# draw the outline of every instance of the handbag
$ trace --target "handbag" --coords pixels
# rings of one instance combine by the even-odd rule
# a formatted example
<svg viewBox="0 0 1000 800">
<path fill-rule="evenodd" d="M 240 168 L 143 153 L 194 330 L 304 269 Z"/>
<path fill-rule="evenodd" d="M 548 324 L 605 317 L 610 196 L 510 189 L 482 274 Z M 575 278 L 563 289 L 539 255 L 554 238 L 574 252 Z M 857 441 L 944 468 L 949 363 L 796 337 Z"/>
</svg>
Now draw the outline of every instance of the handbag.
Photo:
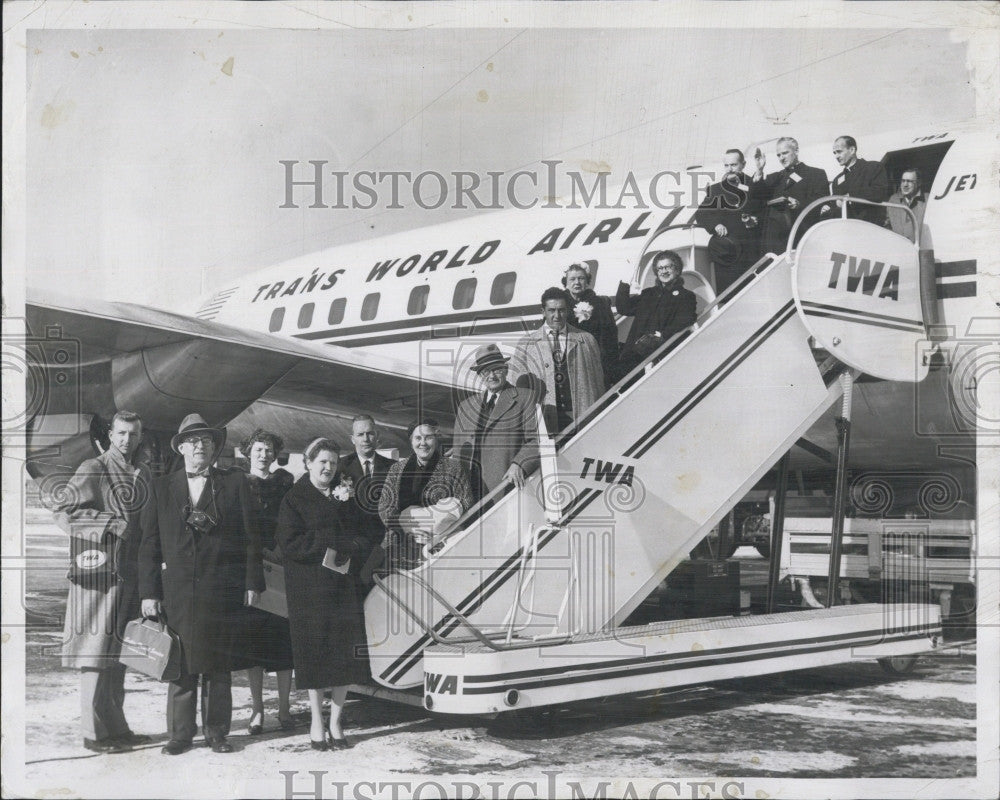
<svg viewBox="0 0 1000 800">
<path fill-rule="evenodd" d="M 259 594 L 252 606 L 287 619 L 288 613 L 284 571 L 282 563 L 263 558 L 263 568 L 265 584 L 265 590 Z"/>
<path fill-rule="evenodd" d="M 73 584 L 93 589 L 108 589 L 117 576 L 118 549 L 121 542 L 120 538 L 106 530 L 107 519 L 75 521 L 71 524 L 70 542 L 70 561 L 67 577 Z"/>
<path fill-rule="evenodd" d="M 140 618 L 127 623 L 123 636 L 119 662 L 156 680 L 163 681 L 177 680 L 181 674 L 181 643 L 177 634 L 162 621 Z"/>
</svg>

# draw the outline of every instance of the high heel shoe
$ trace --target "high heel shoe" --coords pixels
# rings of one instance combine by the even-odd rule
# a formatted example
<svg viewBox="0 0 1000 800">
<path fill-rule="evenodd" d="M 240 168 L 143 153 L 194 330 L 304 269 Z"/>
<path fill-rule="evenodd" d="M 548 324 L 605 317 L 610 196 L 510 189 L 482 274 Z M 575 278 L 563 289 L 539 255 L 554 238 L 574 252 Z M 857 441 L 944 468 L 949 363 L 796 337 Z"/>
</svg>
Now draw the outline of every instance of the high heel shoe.
<svg viewBox="0 0 1000 800">
<path fill-rule="evenodd" d="M 310 745 L 313 750 L 322 751 L 326 751 L 330 749 L 330 747 L 326 740 L 321 741 L 317 741 L 310 739 Z"/>
<path fill-rule="evenodd" d="M 352 748 L 353 744 L 344 736 L 338 737 L 333 737 L 329 731 L 326 731 L 326 740 L 329 746 L 329 749 L 336 750 L 344 750 Z"/>
</svg>

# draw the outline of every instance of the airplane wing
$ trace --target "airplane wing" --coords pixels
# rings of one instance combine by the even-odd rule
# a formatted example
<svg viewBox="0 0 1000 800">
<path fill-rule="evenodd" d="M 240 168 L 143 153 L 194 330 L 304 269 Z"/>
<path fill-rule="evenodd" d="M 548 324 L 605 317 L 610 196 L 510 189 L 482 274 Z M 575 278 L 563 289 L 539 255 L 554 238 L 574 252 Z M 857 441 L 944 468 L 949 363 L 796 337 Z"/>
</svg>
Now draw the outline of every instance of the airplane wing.
<svg viewBox="0 0 1000 800">
<path fill-rule="evenodd" d="M 434 416 L 446 429 L 451 425 L 456 405 L 466 393 L 452 388 L 452 369 L 403 362 L 357 348 L 346 348 L 272 336 L 134 304 L 65 297 L 51 291 L 29 291 L 26 307 L 28 336 L 33 342 L 42 342 L 39 352 L 52 350 L 54 342 L 62 342 L 77 364 L 75 409 L 67 393 L 49 392 L 44 414 L 110 414 L 125 407 L 140 412 L 146 424 L 169 432 L 185 414 L 198 411 L 212 424 L 229 424 L 230 442 L 246 428 L 267 423 L 283 436 L 289 449 L 297 450 L 319 435 L 349 434 L 351 417 L 360 413 L 371 413 L 383 428 L 382 446 L 406 448 L 405 426 L 420 413 Z M 49 372 L 57 367 L 50 358 L 39 365 Z"/>
</svg>

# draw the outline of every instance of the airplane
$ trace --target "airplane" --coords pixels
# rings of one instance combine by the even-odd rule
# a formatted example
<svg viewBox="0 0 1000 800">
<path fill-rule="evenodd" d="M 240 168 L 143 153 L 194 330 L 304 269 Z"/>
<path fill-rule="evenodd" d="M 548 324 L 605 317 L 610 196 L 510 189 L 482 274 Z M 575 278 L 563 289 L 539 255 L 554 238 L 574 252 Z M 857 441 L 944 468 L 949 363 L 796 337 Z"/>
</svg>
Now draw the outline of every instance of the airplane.
<svg viewBox="0 0 1000 800">
<path fill-rule="evenodd" d="M 540 297 L 570 263 L 587 262 L 598 294 L 612 295 L 620 281 L 649 285 L 651 257 L 666 248 L 682 255 L 685 283 L 698 295 L 699 327 L 691 341 L 750 294 L 749 283 L 774 280 L 768 264 L 808 258 L 804 242 L 798 252 L 765 257 L 744 280 L 716 298 L 707 234 L 692 223 L 697 197 L 671 208 L 569 208 L 503 211 L 320 251 L 223 284 L 182 314 L 109 301 L 59 297 L 55 292 L 30 290 L 27 304 L 29 375 L 28 469 L 46 491 L 54 491 L 82 459 L 101 447 L 105 422 L 117 408 L 139 409 L 145 421 L 145 449 L 154 468 L 168 468 L 169 439 L 183 415 L 198 410 L 212 425 L 227 425 L 231 442 L 260 425 L 280 432 L 293 452 L 322 432 L 348 448 L 351 417 L 370 412 L 383 429 L 383 446 L 406 451 L 405 426 L 418 415 L 434 415 L 448 431 L 458 403 L 476 388 L 468 367 L 477 345 L 498 342 L 506 350 L 541 320 Z M 970 520 L 976 514 L 976 352 L 996 338 L 995 310 L 984 307 L 983 276 L 999 272 L 989 233 L 996 188 L 987 158 L 993 143 L 984 128 L 973 123 L 861 139 L 863 156 L 880 156 L 894 182 L 905 168 L 920 168 L 928 201 L 918 248 L 909 244 L 907 269 L 922 280 L 922 322 L 911 324 L 903 376 L 866 368 L 878 354 L 855 353 L 871 377 L 855 380 L 850 461 L 853 469 L 883 475 L 904 494 L 913 474 L 950 476 L 958 496 L 936 506 Z M 832 394 L 817 406 L 790 453 L 790 468 L 801 488 L 830 482 L 837 442 Z M 860 222 L 824 222 L 835 245 L 850 254 Z M 382 684 L 410 686 L 420 667 L 412 658 Z M 799 151 L 805 164 L 829 166 L 828 144 Z M 562 434 L 555 445 L 569 450 L 596 417 Z M 854 279 L 862 295 L 888 281 L 887 272 L 874 282 Z M 867 315 L 872 326 L 898 327 L 892 316 Z M 719 517 L 714 510 L 690 530 L 702 532 Z M 815 342 L 817 354 L 828 355 L 840 342 Z M 635 604 L 637 594 L 614 611 L 616 621 Z M 754 474 L 763 486 L 774 480 L 770 468 Z M 753 432 L 754 421 L 733 419 L 727 423 Z M 619 384 L 617 397 L 598 404 L 602 413 L 628 389 Z M 857 279 L 872 268 L 851 263 Z M 618 319 L 622 339 L 630 320 Z M 669 559 L 649 574 L 663 574 Z"/>
<path fill-rule="evenodd" d="M 231 443 L 260 424 L 281 431 L 292 451 L 322 431 L 345 443 L 351 416 L 371 412 L 384 429 L 383 446 L 405 450 L 404 428 L 417 412 L 437 414 L 446 426 L 463 396 L 474 388 L 471 372 L 438 344 L 459 341 L 465 358 L 481 343 L 496 342 L 511 350 L 518 337 L 541 322 L 540 295 L 571 262 L 588 262 L 598 294 L 613 295 L 619 281 L 650 283 L 650 255 L 667 246 L 680 252 L 702 309 L 714 299 L 706 233 L 690 223 L 696 201 L 674 208 L 517 210 L 496 212 L 320 251 L 224 283 L 186 309 L 172 312 L 102 299 L 64 298 L 53 290 L 28 287 L 28 468 L 36 476 L 71 468 L 101 443 L 101 426 L 119 408 L 141 408 L 146 422 L 145 444 L 155 462 L 169 456 L 164 444 L 188 411 L 197 409 L 213 424 L 228 424 Z M 928 201 L 922 246 L 938 292 L 932 334 L 935 363 L 948 356 L 948 345 L 965 336 L 975 346 L 985 312 L 979 282 L 997 256 L 984 238 L 991 204 L 982 197 L 992 189 L 982 159 L 990 140 L 973 123 L 862 139 L 862 154 L 880 157 L 895 181 L 904 167 L 920 168 Z M 936 369 L 915 394 L 913 385 L 873 381 L 857 386 L 868 412 L 857 417 L 851 460 L 858 467 L 926 468 L 941 465 L 940 448 L 968 448 L 975 425 L 967 413 L 969 386 L 945 386 L 968 371 Z M 823 469 L 834 440 L 829 426 L 818 425 L 808 438 L 816 447 L 795 452 L 795 470 Z M 830 166 L 828 144 L 799 152 L 805 163 Z M 68 363 L 56 363 L 45 354 L 62 351 L 60 342 L 68 347 Z M 629 319 L 619 318 L 622 339 Z"/>
</svg>

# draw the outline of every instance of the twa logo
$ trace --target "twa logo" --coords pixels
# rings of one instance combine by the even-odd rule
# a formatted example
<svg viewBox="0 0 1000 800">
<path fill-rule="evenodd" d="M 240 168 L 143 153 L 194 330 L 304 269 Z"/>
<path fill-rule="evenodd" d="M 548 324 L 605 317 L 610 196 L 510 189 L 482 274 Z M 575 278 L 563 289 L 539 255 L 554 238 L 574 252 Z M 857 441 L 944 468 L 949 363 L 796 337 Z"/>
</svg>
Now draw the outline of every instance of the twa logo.
<svg viewBox="0 0 1000 800">
<path fill-rule="evenodd" d="M 867 258 L 862 258 L 833 251 L 830 256 L 831 272 L 827 288 L 853 293 L 858 293 L 898 302 L 900 271 L 898 266 Z"/>
<path fill-rule="evenodd" d="M 590 478 L 597 482 L 618 483 L 628 486 L 632 485 L 635 475 L 635 469 L 633 465 L 626 468 L 624 464 L 587 457 L 583 457 L 583 468 L 580 474 L 580 478 Z"/>
<path fill-rule="evenodd" d="M 76 556 L 76 563 L 79 568 L 84 569 L 93 569 L 102 566 L 108 558 L 104 552 L 97 550 L 88 550 L 80 553 Z"/>
<path fill-rule="evenodd" d="M 441 694 L 450 694 L 454 695 L 458 693 L 459 680 L 458 676 L 450 675 L 445 675 L 427 672 L 425 675 L 425 691 L 429 693 L 435 692 Z"/>
</svg>

